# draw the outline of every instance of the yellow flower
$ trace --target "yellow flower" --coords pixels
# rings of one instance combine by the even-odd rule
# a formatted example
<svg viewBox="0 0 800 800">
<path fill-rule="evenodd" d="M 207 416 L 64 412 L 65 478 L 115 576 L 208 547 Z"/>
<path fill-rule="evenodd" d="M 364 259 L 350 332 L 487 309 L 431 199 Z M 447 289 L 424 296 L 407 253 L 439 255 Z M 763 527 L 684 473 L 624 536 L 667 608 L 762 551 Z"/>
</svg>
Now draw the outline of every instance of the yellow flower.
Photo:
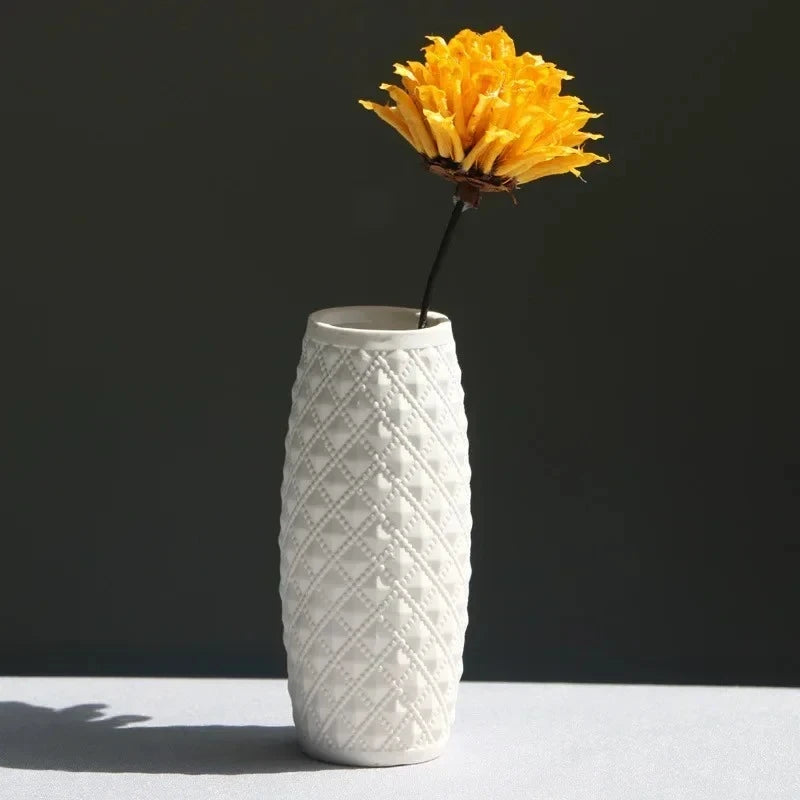
<svg viewBox="0 0 800 800">
<path fill-rule="evenodd" d="M 588 121 L 601 115 L 589 111 L 579 98 L 560 94 L 562 81 L 572 76 L 530 52 L 516 55 L 514 43 L 502 27 L 480 35 L 465 28 L 448 42 L 437 36 L 428 36 L 431 44 L 423 48 L 425 61 L 393 65 L 402 85 L 381 84 L 394 105 L 385 105 L 363 100 L 359 102 L 397 130 L 423 156 L 430 171 L 472 188 L 476 201 L 479 191 L 513 191 L 517 186 L 545 176 L 569 172 L 579 177 L 579 168 L 609 159 L 581 149 L 585 141 L 603 137 L 581 130 Z"/>
</svg>

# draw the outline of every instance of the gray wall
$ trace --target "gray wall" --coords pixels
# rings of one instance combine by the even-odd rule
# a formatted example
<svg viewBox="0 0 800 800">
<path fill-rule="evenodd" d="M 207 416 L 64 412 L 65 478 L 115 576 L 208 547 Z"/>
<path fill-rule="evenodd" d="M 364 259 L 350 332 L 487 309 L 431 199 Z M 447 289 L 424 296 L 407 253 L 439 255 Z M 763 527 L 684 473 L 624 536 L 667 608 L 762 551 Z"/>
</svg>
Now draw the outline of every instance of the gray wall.
<svg viewBox="0 0 800 800">
<path fill-rule="evenodd" d="M 524 48 L 542 53 L 577 76 L 570 88 L 605 115 L 597 124 L 613 163 L 585 170 L 586 185 L 565 175 L 536 183 L 519 193 L 519 206 L 494 196 L 463 220 L 434 303 L 454 319 L 471 425 L 475 526 L 467 678 L 800 684 L 798 505 L 797 281 L 788 250 L 791 165 L 778 159 L 787 128 L 774 2 L 557 4 L 460 2 L 151 3 L 95 2 L 9 3 L 0 33 L 4 213 L 2 241 L 3 362 L 1 475 L 0 672 L 279 675 L 284 671 L 277 586 L 279 487 L 290 390 L 306 314 L 317 307 L 359 303 L 416 304 L 449 210 L 450 186 L 426 174 L 402 140 L 355 104 L 357 97 L 377 97 L 393 61 L 414 57 L 424 34 L 505 25 Z"/>
</svg>

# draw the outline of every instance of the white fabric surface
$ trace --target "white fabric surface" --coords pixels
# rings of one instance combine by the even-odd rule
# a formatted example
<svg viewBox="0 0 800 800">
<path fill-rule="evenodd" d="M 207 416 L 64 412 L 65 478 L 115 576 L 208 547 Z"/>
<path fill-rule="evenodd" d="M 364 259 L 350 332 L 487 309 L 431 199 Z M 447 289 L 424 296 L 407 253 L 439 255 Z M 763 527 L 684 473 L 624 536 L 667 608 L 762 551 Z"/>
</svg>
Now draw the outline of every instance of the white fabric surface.
<svg viewBox="0 0 800 800">
<path fill-rule="evenodd" d="M 219 799 L 310 800 L 361 799 L 546 800 L 798 800 L 800 796 L 800 689 L 784 689 L 535 684 L 462 683 L 453 738 L 441 759 L 421 765 L 378 769 L 335 767 L 308 760 L 296 750 L 285 680 L 0 678 L 0 797 L 4 800 L 138 800 Z M 95 707 L 63 710 L 88 703 Z"/>
</svg>

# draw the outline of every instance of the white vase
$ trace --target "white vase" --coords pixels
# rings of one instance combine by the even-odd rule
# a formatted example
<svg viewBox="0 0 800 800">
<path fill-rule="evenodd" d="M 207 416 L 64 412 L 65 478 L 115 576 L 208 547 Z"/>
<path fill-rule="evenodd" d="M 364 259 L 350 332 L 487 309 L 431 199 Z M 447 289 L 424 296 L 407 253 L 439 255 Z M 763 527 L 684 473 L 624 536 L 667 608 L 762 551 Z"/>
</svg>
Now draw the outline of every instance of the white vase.
<svg viewBox="0 0 800 800">
<path fill-rule="evenodd" d="M 412 764 L 437 757 L 446 744 L 453 721 L 467 619 L 471 527 L 467 428 L 459 368 L 449 319 L 431 312 L 427 327 L 418 331 L 416 310 L 386 307 L 345 307 L 316 312 L 309 317 L 292 398 L 283 481 L 280 542 L 282 611 L 291 701 L 301 746 L 308 754 L 328 761 L 366 766 Z"/>
</svg>

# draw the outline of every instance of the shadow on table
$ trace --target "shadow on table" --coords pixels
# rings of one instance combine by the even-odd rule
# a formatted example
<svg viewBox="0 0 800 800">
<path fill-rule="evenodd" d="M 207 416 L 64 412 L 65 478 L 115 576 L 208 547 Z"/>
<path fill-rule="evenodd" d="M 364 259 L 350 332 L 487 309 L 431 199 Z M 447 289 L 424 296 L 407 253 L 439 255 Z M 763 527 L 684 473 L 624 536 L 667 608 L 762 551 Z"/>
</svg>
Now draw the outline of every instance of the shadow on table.
<svg viewBox="0 0 800 800">
<path fill-rule="evenodd" d="M 132 723 L 148 721 L 150 717 L 135 715 L 103 717 L 104 704 L 79 705 L 58 710 L 16 702 L 0 702 L 0 767 L 78 772 L 106 772 L 208 774 L 255 774 L 336 769 L 337 767 L 312 760 L 300 751 L 293 726 L 222 726 L 125 727 Z"/>
</svg>

